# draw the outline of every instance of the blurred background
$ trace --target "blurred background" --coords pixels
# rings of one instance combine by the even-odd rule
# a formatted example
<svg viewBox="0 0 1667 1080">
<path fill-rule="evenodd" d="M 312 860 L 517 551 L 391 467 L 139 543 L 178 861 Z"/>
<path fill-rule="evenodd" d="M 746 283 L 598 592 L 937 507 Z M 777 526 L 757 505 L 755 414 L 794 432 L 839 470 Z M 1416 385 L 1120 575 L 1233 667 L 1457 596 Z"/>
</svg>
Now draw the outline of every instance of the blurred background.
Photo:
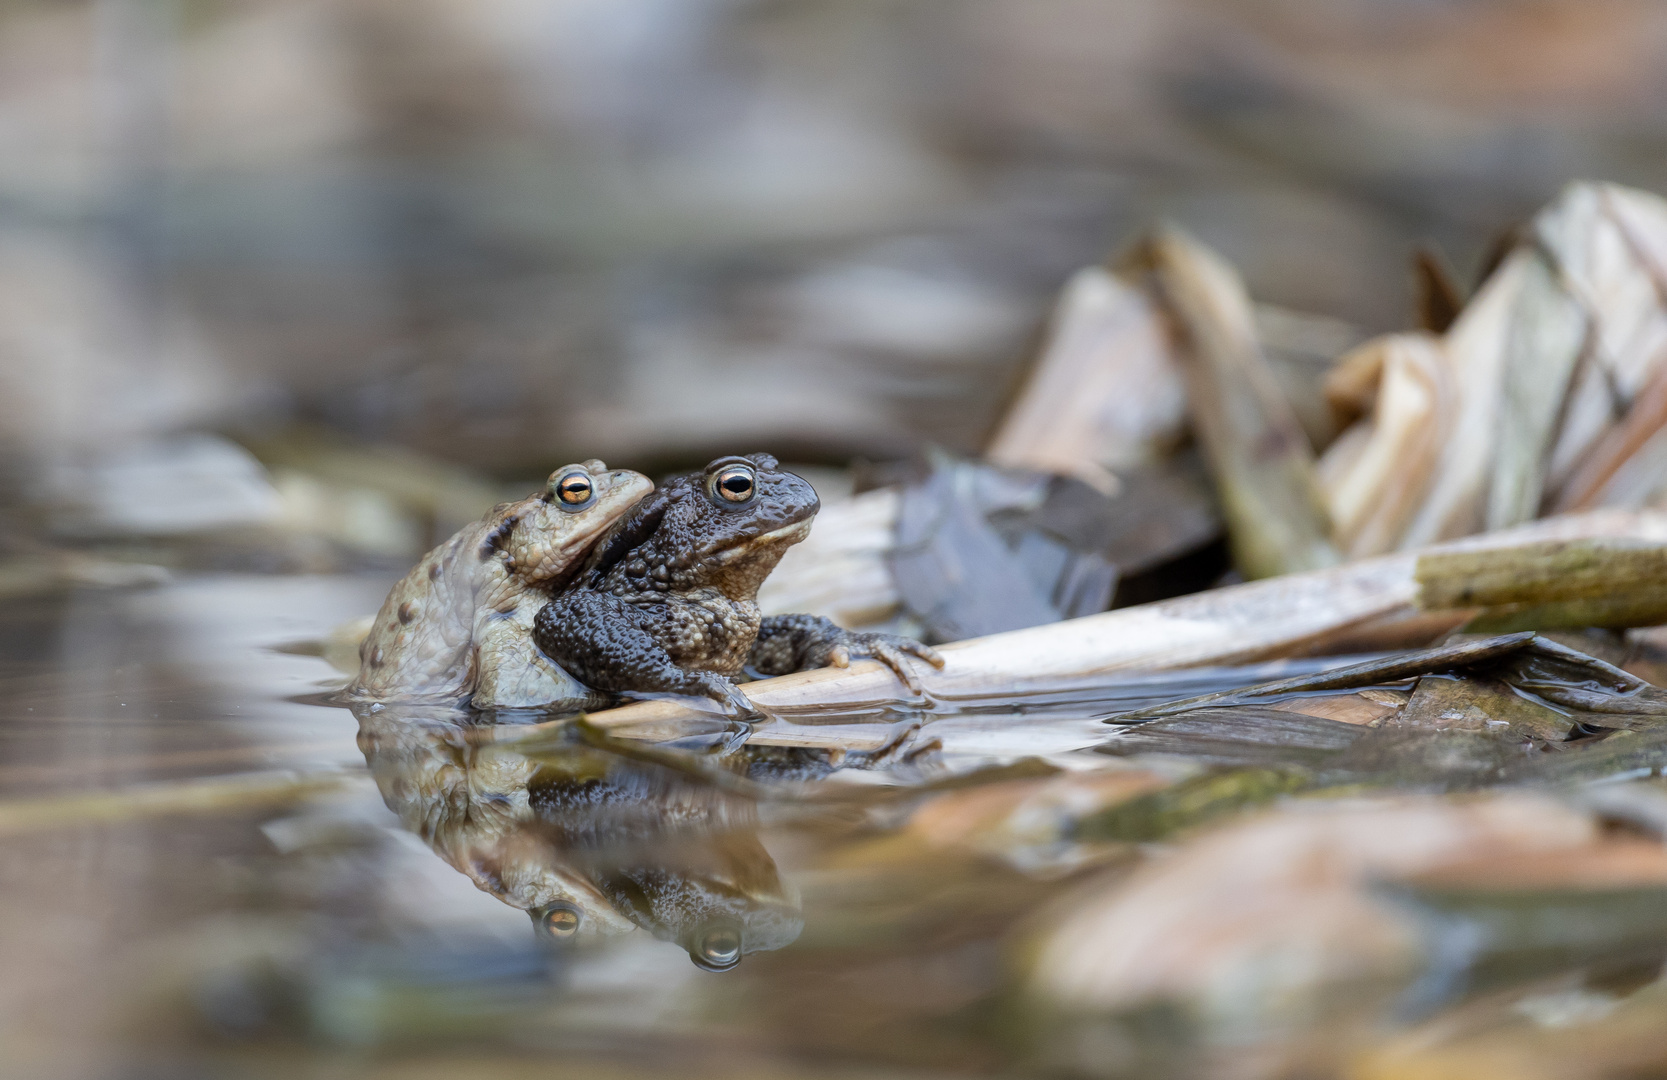
<svg viewBox="0 0 1667 1080">
<path fill-rule="evenodd" d="M 559 464 L 591 456 L 651 471 L 760 447 L 802 462 L 890 461 L 932 444 L 971 454 L 981 447 L 1063 281 L 1162 218 L 1181 224 L 1237 266 L 1256 300 L 1337 320 L 1356 335 L 1410 324 L 1413 248 L 1433 244 L 1468 285 L 1495 239 L 1579 175 L 1667 190 L 1667 8 L 1643 0 L 178 0 L 13 0 L 0 11 L 0 460 L 6 504 L 53 507 L 58 531 L 165 530 L 288 516 L 354 517 L 358 546 L 400 555 Z M 386 503 L 390 469 L 460 467 L 466 507 L 422 525 L 345 497 L 319 455 L 368 446 L 396 449 L 370 487 Z M 436 491 L 438 472 L 409 482 Z"/>
<path fill-rule="evenodd" d="M 873 1059 L 919 1070 L 1007 1071 L 1006 967 L 1079 870 L 1135 864 L 1136 843 L 1084 856 L 1072 841 L 1033 867 L 973 847 L 923 858 L 875 784 L 876 828 L 852 836 L 766 810 L 762 829 L 787 885 L 804 890 L 805 939 L 724 982 L 642 933 L 547 976 L 523 911 L 482 892 L 403 829 L 372 775 L 379 747 L 323 695 L 357 664 L 355 626 L 422 551 L 566 463 L 595 457 L 656 476 L 728 453 L 768 450 L 812 478 L 828 503 L 775 610 L 821 611 L 947 640 L 1140 602 L 1230 580 L 1221 468 L 1270 445 L 1300 465 L 1265 486 L 1299 489 L 1345 420 L 1361 431 L 1378 378 L 1340 420 L 1319 393 L 1333 361 L 1369 336 L 1425 325 L 1432 266 L 1446 266 L 1457 308 L 1525 222 L 1579 177 L 1667 194 L 1667 4 L 1648 0 L 11 0 L 0 5 L 0 841 L 0 1046 L 42 1076 L 349 1075 L 379 1045 L 411 1049 L 379 1076 L 542 1075 L 588 1052 L 612 1076 L 679 1074 L 854 1077 L 844 1063 Z M 1063 288 L 1089 309 L 1068 373 L 1095 372 L 1129 424 L 1175 459 L 1006 487 L 941 455 L 927 483 L 885 490 L 931 447 L 976 460 L 1026 381 Z M 1184 446 L 1187 411 L 1253 399 L 1242 379 L 1182 387 L 1146 280 L 1081 277 L 1166 221 L 1200 243 L 1171 238 L 1170 267 L 1231 266 L 1255 302 L 1255 339 L 1291 399 L 1208 455 Z M 1642 373 L 1604 423 L 1636 441 L 1610 454 L 1582 506 L 1667 507 L 1667 289 L 1634 260 L 1601 315 Z M 1637 923 L 1566 900 L 1534 927 L 1642 926 L 1628 969 L 1659 976 L 1666 868 L 1655 840 Z M 1394 482 L 1488 456 L 1435 423 L 1420 460 L 1392 448 L 1343 501 L 1369 520 Z M 1243 926 L 1310 924 L 1370 953 L 1393 920 L 1322 889 L 1314 906 L 1253 907 Z M 1219 1076 L 1342 1075 L 1238 1054 L 1267 1005 L 1311 999 L 1231 983 Z M 1316 518 L 1283 570 L 1418 545 L 1430 536 L 1330 528 Z M 1547 1029 L 1604 1014 L 1622 980 L 1541 990 Z M 389 738 L 381 771 L 440 762 L 456 747 Z M 1665 983 L 1637 1035 L 1639 1060 L 1664 1070 Z M 965 554 L 961 609 L 911 585 Z M 1090 799 L 1065 779 L 1051 798 L 1074 814 L 1130 795 L 1116 775 Z M 1585 810 L 1522 827 L 1575 839 L 1612 836 Z M 1442 1075 L 1637 1077 L 1648 1070 L 1564 1072 L 1528 1052 L 1522 1071 Z M 1528 499 L 1448 534 L 1526 520 L 1562 502 Z M 1652 837 L 1667 833 L 1667 799 L 1652 780 L 1642 796 Z M 1318 1011 L 1291 1022 L 1295 1043 L 1341 1031 Z M 1458 938 L 1404 939 L 1446 964 Z M 546 1018 L 494 1043 L 524 1004 Z M 937 821 L 997 822 L 951 800 Z M 770 1072 L 771 1054 L 799 1055 L 817 1068 Z M 307 1047 L 323 1045 L 348 1064 L 322 1073 Z M 1605 1042 L 1574 1027 L 1567 1061 Z M 1499 379 L 1456 400 L 1512 399 Z M 1667 208 L 1642 220 L 1667 253 Z M 1369 833 L 1396 842 L 1418 830 L 1389 820 Z M 1040 406 L 1020 436 L 1062 427 Z M 1380 1039 L 1390 1005 L 1349 1038 Z M 1541 453 L 1567 409 L 1549 402 Z M 1364 911 L 1360 924 L 1306 914 Z"/>
</svg>

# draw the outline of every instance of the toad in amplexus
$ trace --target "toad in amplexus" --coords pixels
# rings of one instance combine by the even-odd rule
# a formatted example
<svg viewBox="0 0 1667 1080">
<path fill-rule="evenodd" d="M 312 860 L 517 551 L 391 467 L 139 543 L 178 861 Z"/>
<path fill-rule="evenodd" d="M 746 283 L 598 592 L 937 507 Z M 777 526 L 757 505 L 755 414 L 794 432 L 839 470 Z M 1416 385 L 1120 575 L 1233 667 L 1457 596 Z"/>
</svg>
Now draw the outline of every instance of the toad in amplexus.
<svg viewBox="0 0 1667 1080">
<path fill-rule="evenodd" d="M 813 487 L 765 454 L 717 458 L 701 472 L 673 478 L 634 507 L 596 546 L 580 573 L 534 619 L 533 640 L 557 664 L 590 687 L 611 692 L 669 692 L 709 697 L 744 715 L 754 710 L 732 681 L 747 669 L 764 676 L 849 663 L 853 657 L 872 657 L 890 666 L 914 691 L 919 687 L 907 664 L 910 654 L 941 667 L 939 654 L 920 643 L 894 635 L 848 631 L 824 617 L 795 614 L 763 617 L 756 602 L 757 590 L 788 548 L 806 536 L 821 504 Z"/>
<path fill-rule="evenodd" d="M 555 470 L 543 489 L 520 501 L 501 504 L 426 555 L 390 593 L 360 648 L 360 670 L 346 694 L 355 701 L 471 702 L 477 708 L 529 707 L 584 701 L 587 691 L 534 647 L 530 635 L 533 618 L 554 587 L 565 581 L 601 534 L 654 487 L 646 476 L 627 470 L 608 470 L 601 461 L 592 460 Z"/>
</svg>

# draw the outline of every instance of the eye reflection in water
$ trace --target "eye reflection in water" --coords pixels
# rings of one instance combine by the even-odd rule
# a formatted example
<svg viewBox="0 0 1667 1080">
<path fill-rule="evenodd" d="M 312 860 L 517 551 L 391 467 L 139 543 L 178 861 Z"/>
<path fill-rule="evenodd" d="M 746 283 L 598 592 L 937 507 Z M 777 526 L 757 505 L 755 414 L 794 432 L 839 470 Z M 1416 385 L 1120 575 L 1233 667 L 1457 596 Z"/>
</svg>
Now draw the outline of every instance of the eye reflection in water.
<svg viewBox="0 0 1667 1080">
<path fill-rule="evenodd" d="M 528 911 L 534 922 L 535 931 L 545 938 L 551 940 L 565 940 L 574 937 L 582 924 L 582 913 L 573 905 L 560 901 Z"/>
<path fill-rule="evenodd" d="M 446 862 L 504 903 L 528 912 L 534 933 L 546 941 L 563 943 L 643 929 L 686 950 L 696 965 L 711 972 L 733 969 L 747 953 L 779 949 L 795 940 L 803 927 L 799 907 L 758 838 L 755 802 L 664 766 L 629 760 L 580 743 L 542 744 L 535 758 L 482 740 L 466 714 L 442 708 L 391 706 L 379 709 L 356 708 L 360 744 L 386 805 Z"/>
</svg>

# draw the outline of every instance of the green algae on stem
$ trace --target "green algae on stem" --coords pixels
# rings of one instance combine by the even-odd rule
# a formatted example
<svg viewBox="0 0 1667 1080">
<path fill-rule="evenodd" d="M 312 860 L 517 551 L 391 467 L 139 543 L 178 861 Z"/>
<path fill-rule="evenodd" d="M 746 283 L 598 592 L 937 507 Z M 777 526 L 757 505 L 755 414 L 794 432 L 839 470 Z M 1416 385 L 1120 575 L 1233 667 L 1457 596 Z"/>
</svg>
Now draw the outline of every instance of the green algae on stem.
<svg viewBox="0 0 1667 1080">
<path fill-rule="evenodd" d="M 1453 550 L 1428 552 L 1419 557 L 1414 574 L 1419 588 L 1418 605 L 1427 610 L 1476 609 L 1467 631 L 1499 633 L 1537 629 L 1650 626 L 1667 621 L 1667 544 L 1640 539 L 1590 538 L 1532 543 L 1496 550 Z"/>
</svg>

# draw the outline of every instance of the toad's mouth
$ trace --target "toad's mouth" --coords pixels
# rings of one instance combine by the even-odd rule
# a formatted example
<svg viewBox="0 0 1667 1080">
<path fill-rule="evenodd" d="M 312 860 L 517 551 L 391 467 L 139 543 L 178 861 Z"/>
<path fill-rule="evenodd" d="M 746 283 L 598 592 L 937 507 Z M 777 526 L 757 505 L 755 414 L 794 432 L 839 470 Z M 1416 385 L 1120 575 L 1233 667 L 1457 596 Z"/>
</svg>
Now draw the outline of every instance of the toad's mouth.
<svg viewBox="0 0 1667 1080">
<path fill-rule="evenodd" d="M 768 531 L 713 552 L 708 557 L 711 561 L 721 564 L 726 564 L 743 558 L 762 549 L 787 546 L 803 540 L 809 532 L 815 517 L 811 516 Z"/>
</svg>

